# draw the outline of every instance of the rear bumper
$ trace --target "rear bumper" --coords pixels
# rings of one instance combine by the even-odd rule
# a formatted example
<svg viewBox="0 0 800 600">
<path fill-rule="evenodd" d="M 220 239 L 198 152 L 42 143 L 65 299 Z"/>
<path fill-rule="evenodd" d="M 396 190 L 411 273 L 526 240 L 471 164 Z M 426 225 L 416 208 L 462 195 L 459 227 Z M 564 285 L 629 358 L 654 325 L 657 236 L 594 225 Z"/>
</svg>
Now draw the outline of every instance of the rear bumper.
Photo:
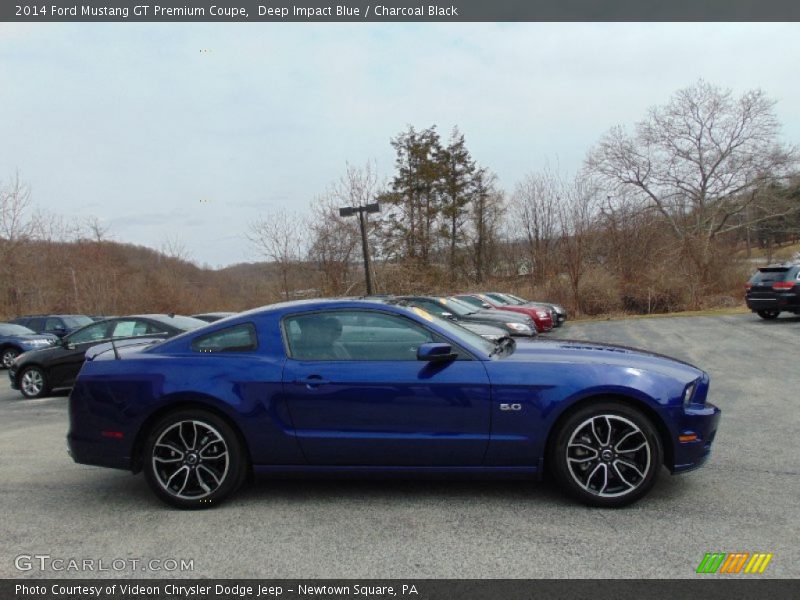
<svg viewBox="0 0 800 600">
<path fill-rule="evenodd" d="M 675 440 L 674 447 L 673 465 L 670 469 L 674 474 L 689 471 L 700 467 L 708 460 L 716 434 L 721 414 L 720 409 L 713 404 L 708 403 L 700 405 L 690 405 L 683 410 L 683 414 L 679 420 L 678 439 Z M 692 441 L 680 441 L 680 436 L 695 437 Z"/>
<path fill-rule="evenodd" d="M 799 311 L 800 311 L 800 297 L 794 293 L 781 294 L 777 293 L 773 295 L 764 297 L 746 297 L 746 303 L 748 308 L 752 311 L 756 312 L 762 310 Z"/>
<path fill-rule="evenodd" d="M 131 458 L 120 448 L 116 448 L 114 443 L 107 440 L 101 441 L 92 441 L 79 438 L 70 432 L 67 436 L 67 451 L 69 455 L 76 463 L 97 466 L 128 470 L 131 470 Z"/>
</svg>

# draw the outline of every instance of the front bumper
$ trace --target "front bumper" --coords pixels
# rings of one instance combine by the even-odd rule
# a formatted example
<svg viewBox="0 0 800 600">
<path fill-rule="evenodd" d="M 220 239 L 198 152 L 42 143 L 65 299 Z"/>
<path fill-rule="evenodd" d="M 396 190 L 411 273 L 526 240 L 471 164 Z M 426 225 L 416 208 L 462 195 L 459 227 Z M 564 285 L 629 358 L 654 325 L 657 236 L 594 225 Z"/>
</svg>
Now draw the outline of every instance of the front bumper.
<svg viewBox="0 0 800 600">
<path fill-rule="evenodd" d="M 699 467 L 709 458 L 712 444 L 715 438 L 721 414 L 721 410 L 713 404 L 706 403 L 704 404 L 691 404 L 681 410 L 683 414 L 678 419 L 679 428 L 677 438 L 674 442 L 673 464 L 670 468 L 673 474 L 689 471 Z"/>
<path fill-rule="evenodd" d="M 17 379 L 17 369 L 13 365 L 7 370 L 10 383 L 10 387 L 15 390 L 19 390 Z"/>
</svg>

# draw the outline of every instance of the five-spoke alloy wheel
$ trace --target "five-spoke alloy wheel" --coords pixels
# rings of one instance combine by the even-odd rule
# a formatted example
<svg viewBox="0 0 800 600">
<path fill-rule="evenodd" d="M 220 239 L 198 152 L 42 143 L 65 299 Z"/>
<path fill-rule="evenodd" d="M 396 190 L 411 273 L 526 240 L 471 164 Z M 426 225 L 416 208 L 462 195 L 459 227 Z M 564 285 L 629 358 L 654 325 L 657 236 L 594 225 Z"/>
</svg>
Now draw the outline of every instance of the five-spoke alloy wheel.
<svg viewBox="0 0 800 600">
<path fill-rule="evenodd" d="M 9 348 L 4 349 L 0 357 L 0 362 L 2 363 L 2 367 L 7 369 L 10 368 L 14 360 L 19 356 L 20 352 L 15 348 L 7 347 Z"/>
<path fill-rule="evenodd" d="M 662 460 L 661 443 L 657 432 L 648 419 L 639 411 L 625 404 L 609 401 L 585 407 L 570 415 L 558 431 L 549 455 L 557 479 L 564 488 L 583 502 L 594 506 L 613 507 L 626 505 L 642 497 L 654 485 Z"/>
<path fill-rule="evenodd" d="M 236 434 L 226 422 L 215 414 L 200 409 L 176 411 L 161 419 L 152 430 L 145 447 L 143 465 L 148 483 L 158 496 L 168 503 L 181 508 L 206 508 L 218 503 L 225 497 L 237 489 L 243 481 L 246 470 L 242 447 Z"/>
<path fill-rule="evenodd" d="M 46 376 L 44 372 L 40 367 L 32 366 L 23 369 L 19 376 L 19 388 L 23 396 L 29 399 L 39 398 L 48 394 L 49 390 Z"/>
</svg>

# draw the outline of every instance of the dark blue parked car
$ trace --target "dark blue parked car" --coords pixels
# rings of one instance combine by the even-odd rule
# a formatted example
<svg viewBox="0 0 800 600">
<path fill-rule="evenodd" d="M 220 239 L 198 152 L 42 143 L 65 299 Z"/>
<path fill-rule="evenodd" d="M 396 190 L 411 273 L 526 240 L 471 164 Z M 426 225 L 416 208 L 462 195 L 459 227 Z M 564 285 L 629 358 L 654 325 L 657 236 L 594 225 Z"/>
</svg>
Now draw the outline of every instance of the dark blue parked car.
<svg viewBox="0 0 800 600">
<path fill-rule="evenodd" d="M 15 359 L 21 354 L 28 351 L 42 349 L 52 346 L 58 339 L 55 335 L 45 334 L 38 334 L 26 327 L 13 323 L 0 323 L 0 367 L 5 368 L 9 368 Z"/>
<path fill-rule="evenodd" d="M 520 474 L 538 478 L 547 467 L 566 491 L 587 504 L 606 507 L 621 506 L 641 498 L 653 485 L 663 464 L 673 473 L 691 470 L 706 461 L 717 427 L 720 411 L 706 400 L 710 380 L 705 372 L 683 362 L 632 349 L 581 342 L 504 340 L 496 344 L 421 310 L 374 300 L 317 300 L 285 303 L 253 310 L 165 341 L 138 346 L 102 345 L 91 349 L 70 397 L 69 447 L 75 462 L 143 472 L 157 496 L 180 508 L 201 508 L 214 505 L 236 490 L 251 471 L 270 473 L 304 472 Z"/>
</svg>

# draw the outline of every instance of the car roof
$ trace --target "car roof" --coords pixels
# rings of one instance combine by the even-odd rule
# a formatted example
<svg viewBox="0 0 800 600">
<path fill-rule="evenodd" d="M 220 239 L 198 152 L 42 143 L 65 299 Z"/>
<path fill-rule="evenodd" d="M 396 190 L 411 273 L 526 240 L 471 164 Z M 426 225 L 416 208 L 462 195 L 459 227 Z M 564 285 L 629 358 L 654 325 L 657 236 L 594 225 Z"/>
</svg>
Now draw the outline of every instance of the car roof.
<svg viewBox="0 0 800 600">
<path fill-rule="evenodd" d="M 45 314 L 34 314 L 24 315 L 17 317 L 18 319 L 27 318 L 54 317 L 83 317 L 88 316 L 83 314 L 61 314 L 47 313 Z"/>
<path fill-rule="evenodd" d="M 326 298 L 295 300 L 266 305 L 248 310 L 237 314 L 236 317 L 246 317 L 275 312 L 290 312 L 295 309 L 300 309 L 308 311 L 330 308 L 385 308 L 391 306 L 397 306 L 395 297 L 390 296 L 382 297 L 369 296 L 371 297 L 348 297 Z"/>
</svg>

